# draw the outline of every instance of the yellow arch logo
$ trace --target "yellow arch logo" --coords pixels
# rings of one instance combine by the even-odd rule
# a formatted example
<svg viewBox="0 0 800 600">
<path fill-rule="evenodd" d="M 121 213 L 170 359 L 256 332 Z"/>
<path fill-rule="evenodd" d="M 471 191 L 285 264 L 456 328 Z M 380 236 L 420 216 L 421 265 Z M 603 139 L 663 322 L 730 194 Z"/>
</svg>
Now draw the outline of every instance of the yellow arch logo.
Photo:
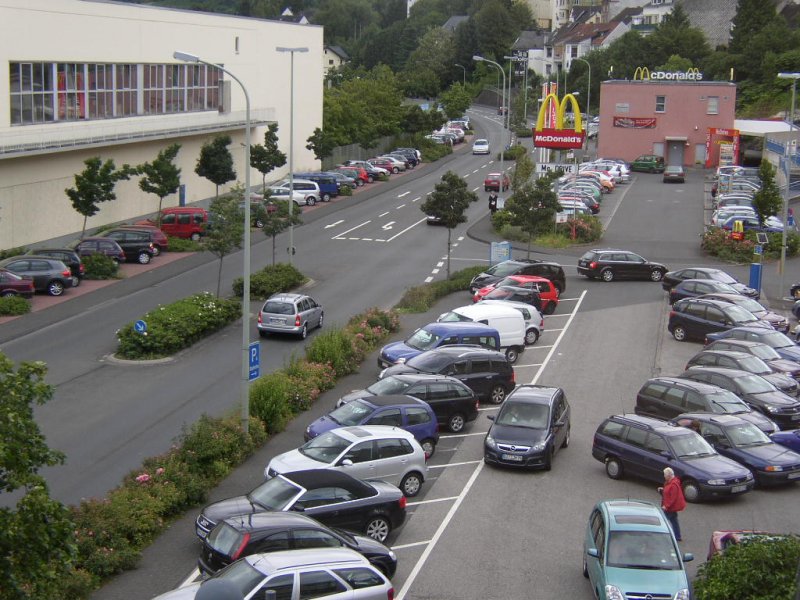
<svg viewBox="0 0 800 600">
<path fill-rule="evenodd" d="M 558 130 L 564 130 L 564 120 L 567 104 L 570 103 L 572 108 L 575 120 L 575 124 L 574 131 L 579 133 L 583 131 L 582 118 L 579 105 L 576 98 L 573 94 L 566 94 L 560 102 L 556 94 L 550 93 L 545 98 L 539 111 L 537 119 L 536 130 L 541 131 L 545 129 L 545 118 L 552 102 L 556 109 L 556 124 L 551 124 L 551 128 Z"/>
<path fill-rule="evenodd" d="M 648 67 L 637 67 L 634 73 L 633 80 L 650 80 L 650 72 Z"/>
</svg>

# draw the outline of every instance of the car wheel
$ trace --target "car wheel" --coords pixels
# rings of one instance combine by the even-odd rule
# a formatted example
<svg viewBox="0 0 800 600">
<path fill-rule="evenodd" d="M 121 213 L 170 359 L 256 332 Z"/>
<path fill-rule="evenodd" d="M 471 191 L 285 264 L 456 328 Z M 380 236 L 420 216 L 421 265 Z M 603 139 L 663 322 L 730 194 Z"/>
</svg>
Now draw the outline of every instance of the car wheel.
<svg viewBox="0 0 800 600">
<path fill-rule="evenodd" d="M 368 177 L 368 183 L 374 183 L 374 176 L 370 175 Z"/>
<path fill-rule="evenodd" d="M 200 236 L 201 237 L 199 233 L 196 232 L 191 234 L 190 239 L 195 242 L 197 242 L 200 240 Z"/>
<path fill-rule="evenodd" d="M 800 299 L 800 286 L 798 286 L 792 288 L 791 293 L 790 295 L 796 299 Z"/>
<path fill-rule="evenodd" d="M 414 472 L 405 475 L 401 481 L 400 488 L 403 493 L 406 497 L 414 497 L 419 494 L 422 484 L 422 479 L 421 474 Z"/>
<path fill-rule="evenodd" d="M 509 363 L 514 364 L 518 359 L 519 354 L 517 349 L 511 347 L 506 349 L 505 355 Z"/>
<path fill-rule="evenodd" d="M 325 202 L 329 202 L 331 199 L 331 197 L 329 193 L 324 193 L 321 198 L 322 201 Z"/>
<path fill-rule="evenodd" d="M 588 567 L 586 559 L 586 555 L 584 551 L 582 570 L 582 573 L 584 577 L 588 579 L 589 577 Z"/>
<path fill-rule="evenodd" d="M 651 272 L 650 276 L 650 280 L 654 282 L 658 282 L 662 280 L 664 275 L 663 271 L 659 269 L 656 269 Z"/>
<path fill-rule="evenodd" d="M 602 271 L 601 272 L 601 279 L 606 282 L 610 282 L 614 280 L 614 274 L 612 270 L 607 268 Z"/>
<path fill-rule="evenodd" d="M 554 301 L 550 301 L 546 306 L 543 311 L 545 315 L 550 315 L 554 313 L 557 305 Z"/>
<path fill-rule="evenodd" d="M 360 179 L 356 180 L 356 185 L 357 187 L 361 187 L 364 185 L 364 181 Z"/>
<path fill-rule="evenodd" d="M 566 448 L 568 447 L 570 442 L 571 428 L 572 427 L 568 426 L 565 438 L 561 446 L 562 448 Z"/>
<path fill-rule="evenodd" d="M 674 339 L 680 342 L 685 341 L 687 337 L 686 331 L 683 326 L 677 325 L 673 330 L 673 335 Z"/>
<path fill-rule="evenodd" d="M 324 312 L 321 312 L 319 317 L 318 328 L 322 328 L 323 327 L 324 319 Z"/>
<path fill-rule="evenodd" d="M 695 481 L 691 480 L 685 480 L 682 485 L 684 495 L 686 502 L 698 502 L 700 497 L 700 489 L 698 485 Z"/>
<path fill-rule="evenodd" d="M 9 290 L 7 290 L 0 293 L 0 297 L 13 297 L 17 295 L 15 291 Z"/>
<path fill-rule="evenodd" d="M 262 220 L 258 219 L 257 218 L 254 224 L 257 229 L 261 229 L 263 228 L 265 224 Z"/>
<path fill-rule="evenodd" d="M 155 245 L 154 244 L 152 255 L 155 257 L 159 256 L 161 254 L 161 250 L 159 246 Z"/>
<path fill-rule="evenodd" d="M 314 206 L 316 203 L 316 199 L 312 196 L 310 196 L 306 198 L 306 205 L 310 206 Z"/>
<path fill-rule="evenodd" d="M 380 542 L 384 542 L 387 538 L 391 530 L 391 526 L 388 520 L 382 516 L 374 516 L 369 519 L 365 525 L 364 531 L 368 537 Z"/>
<path fill-rule="evenodd" d="M 491 404 L 497 405 L 502 403 L 505 399 L 507 394 L 504 386 L 500 385 L 495 385 L 492 389 L 490 393 L 489 400 Z"/>
<path fill-rule="evenodd" d="M 615 457 L 608 457 L 605 462 L 606 472 L 608 477 L 615 480 L 620 480 L 623 476 L 623 468 L 621 462 Z"/>
<path fill-rule="evenodd" d="M 544 470 L 547 471 L 551 471 L 554 453 L 554 449 L 552 447 L 547 453 L 544 464 Z"/>
<path fill-rule="evenodd" d="M 433 439 L 429 438 L 422 441 L 420 445 L 428 458 L 430 458 L 435 452 L 436 443 Z"/>
<path fill-rule="evenodd" d="M 143 264 L 144 265 L 149 263 L 151 259 L 151 254 L 147 252 L 142 252 L 138 255 L 138 259 L 139 264 Z"/>
<path fill-rule="evenodd" d="M 79 286 L 81 282 L 81 278 L 77 276 L 73 276 L 71 277 L 72 283 L 72 287 L 77 287 Z"/>
<path fill-rule="evenodd" d="M 397 174 L 399 172 L 399 168 L 395 166 L 396 167 L 392 167 L 392 172 L 393 174 Z"/>
<path fill-rule="evenodd" d="M 457 433 L 461 432 L 464 428 L 466 422 L 464 416 L 460 414 L 454 414 L 448 419 L 447 426 L 448 430 L 453 433 Z"/>
<path fill-rule="evenodd" d="M 525 335 L 525 342 L 527 345 L 531 345 L 535 344 L 538 340 L 539 336 L 539 332 L 535 329 L 532 328 L 527 331 Z"/>
<path fill-rule="evenodd" d="M 562 295 L 564 291 L 563 286 L 562 284 L 557 282 L 553 282 L 553 284 L 556 290 L 558 295 L 560 296 Z"/>
<path fill-rule="evenodd" d="M 64 288 L 64 283 L 55 280 L 48 283 L 47 288 L 48 294 L 52 296 L 59 296 L 63 294 Z"/>
<path fill-rule="evenodd" d="M 306 339 L 307 337 L 308 330 L 307 325 L 308 324 L 304 323 L 298 336 L 302 339 Z"/>
</svg>

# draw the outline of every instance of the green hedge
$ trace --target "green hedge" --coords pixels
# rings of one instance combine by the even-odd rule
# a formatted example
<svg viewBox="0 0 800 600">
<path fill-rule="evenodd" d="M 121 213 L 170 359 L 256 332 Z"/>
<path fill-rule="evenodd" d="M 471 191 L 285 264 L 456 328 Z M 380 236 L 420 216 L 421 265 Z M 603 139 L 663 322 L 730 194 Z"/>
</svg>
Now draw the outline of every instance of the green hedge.
<svg viewBox="0 0 800 600">
<path fill-rule="evenodd" d="M 149 359 L 165 357 L 174 354 L 241 317 L 241 307 L 239 301 L 218 298 L 207 292 L 203 292 L 165 306 L 160 306 L 144 315 L 142 319 L 147 325 L 147 331 L 139 333 L 134 330 L 134 323 L 129 323 L 117 332 L 119 344 L 117 354 L 120 358 L 131 359 Z"/>
<path fill-rule="evenodd" d="M 292 265 L 284 263 L 279 263 L 274 265 L 270 265 L 251 275 L 250 288 L 250 298 L 263 300 L 275 293 L 288 291 L 301 285 L 307 281 L 306 277 Z M 243 295 L 243 278 L 236 278 L 232 285 L 234 295 L 240 299 Z"/>
<path fill-rule="evenodd" d="M 82 257 L 81 260 L 85 268 L 84 278 L 90 280 L 101 280 L 117 278 L 119 275 L 119 266 L 113 259 L 105 255 L 97 253 Z"/>
<path fill-rule="evenodd" d="M 26 247 L 17 247 L 4 250 L 0 250 L 0 260 L 8 258 L 25 254 L 29 249 Z"/>
<path fill-rule="evenodd" d="M 168 245 L 167 252 L 197 252 L 203 250 L 202 242 L 196 241 L 189 239 L 179 238 L 171 236 L 168 236 Z"/>
<path fill-rule="evenodd" d="M 756 233 L 751 231 L 745 232 L 745 240 L 736 240 L 732 239 L 729 232 L 723 229 L 715 227 L 709 227 L 703 234 L 701 246 L 707 253 L 720 259 L 741 264 L 751 262 L 755 259 L 754 250 L 756 243 Z M 768 233 L 768 242 L 764 247 L 764 258 L 771 259 L 779 259 L 782 242 L 782 233 Z M 786 257 L 792 257 L 797 256 L 800 249 L 800 235 L 795 232 L 787 232 L 787 242 Z"/>
<path fill-rule="evenodd" d="M 402 312 L 415 313 L 427 311 L 440 299 L 454 292 L 468 290 L 472 278 L 485 270 L 486 266 L 474 266 L 452 273 L 449 279 L 434 282 L 409 288 L 395 307 Z"/>
<path fill-rule="evenodd" d="M 0 316 L 16 316 L 26 314 L 31 311 L 31 302 L 28 300 L 19 296 L 9 296 L 7 297 L 0 297 Z"/>
</svg>

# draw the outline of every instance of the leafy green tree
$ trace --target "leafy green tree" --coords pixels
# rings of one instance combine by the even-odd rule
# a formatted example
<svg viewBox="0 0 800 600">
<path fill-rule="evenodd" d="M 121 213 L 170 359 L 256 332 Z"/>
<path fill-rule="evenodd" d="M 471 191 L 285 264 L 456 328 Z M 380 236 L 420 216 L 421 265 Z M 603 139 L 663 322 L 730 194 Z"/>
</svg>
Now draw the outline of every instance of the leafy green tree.
<svg viewBox="0 0 800 600">
<path fill-rule="evenodd" d="M 513 192 L 510 198 L 506 200 L 504 208 L 510 215 L 509 223 L 520 228 L 528 236 L 527 245 L 527 257 L 530 258 L 530 249 L 532 240 L 534 236 L 551 228 L 555 218 L 555 214 L 560 208 L 556 194 L 551 189 L 552 178 L 548 177 L 540 177 L 533 185 L 525 183 Z"/>
<path fill-rule="evenodd" d="M 210 204 L 209 226 L 205 240 L 205 248 L 219 258 L 218 279 L 216 295 L 220 296 L 221 275 L 224 257 L 242 247 L 244 232 L 244 211 L 243 207 L 244 195 L 244 186 L 237 183 L 229 194 L 214 199 Z"/>
<path fill-rule="evenodd" d="M 442 177 L 441 181 L 437 183 L 434 190 L 420 207 L 422 212 L 438 219 L 440 223 L 446 227 L 448 232 L 447 245 L 447 279 L 450 275 L 451 236 L 453 229 L 460 224 L 468 221 L 465 212 L 471 202 L 477 201 L 477 195 L 468 189 L 466 181 L 452 171 L 447 171 Z"/>
<path fill-rule="evenodd" d="M 412 69 L 402 72 L 400 76 L 404 92 L 409 97 L 429 98 L 436 97 L 439 93 L 441 84 L 440 80 L 435 71 L 427 67 L 423 67 L 418 69 Z"/>
<path fill-rule="evenodd" d="M 45 480 L 38 473 L 42 467 L 63 464 L 65 455 L 48 447 L 34 417 L 34 405 L 42 405 L 52 398 L 53 386 L 45 383 L 46 367 L 42 362 L 21 363 L 15 371 L 12 361 L 0 353 L 0 423 L 0 497 L 5 494 L 4 508 L 0 508 L 0 577 L 3 583 L 0 587 L 0 599 L 5 600 L 22 600 L 30 598 L 62 598 L 63 584 L 77 555 L 73 525 L 69 517 L 69 510 L 58 502 L 50 498 Z M 12 493 L 20 497 L 12 507 L 8 495 Z"/>
<path fill-rule="evenodd" d="M 732 21 L 731 39 L 728 47 L 730 52 L 734 54 L 740 54 L 746 51 L 754 36 L 758 34 L 768 25 L 775 22 L 778 16 L 773 3 L 766 3 L 761 0 L 738 0 L 736 14 Z"/>
<path fill-rule="evenodd" d="M 380 22 L 380 16 L 368 0 L 328 0 L 320 3 L 314 15 L 315 22 L 324 24 L 324 33 L 326 42 L 340 42 L 348 39 L 357 38 L 362 30 L 371 24 Z"/>
<path fill-rule="evenodd" d="M 425 111 L 418 105 L 415 104 L 408 107 L 406 114 L 401 122 L 401 128 L 404 132 L 413 134 L 422 132 L 427 133 L 441 128 L 446 121 L 445 117 L 439 110 L 431 110 Z"/>
<path fill-rule="evenodd" d="M 117 170 L 113 161 L 109 158 L 104 162 L 98 157 L 90 157 L 83 162 L 87 166 L 81 173 L 74 175 L 75 187 L 64 190 L 70 199 L 74 209 L 80 214 L 84 216 L 81 239 L 85 236 L 87 217 L 94 216 L 100 210 L 99 203 L 115 200 L 116 196 L 114 189 L 117 182 L 121 180 L 128 180 L 130 176 L 136 173 L 135 169 L 126 164 Z"/>
<path fill-rule="evenodd" d="M 783 200 L 778 186 L 775 181 L 775 169 L 771 163 L 766 160 L 762 160 L 759 170 L 759 175 L 761 179 L 762 185 L 761 189 L 754 195 L 753 202 L 753 206 L 761 224 L 763 224 L 768 217 L 777 215 L 781 210 L 783 206 Z"/>
<path fill-rule="evenodd" d="M 500 0 L 490 0 L 481 3 L 481 7 L 473 16 L 478 44 L 477 48 L 478 53 L 488 58 L 492 57 L 502 64 L 502 58 L 513 43 L 520 31 L 519 25 L 512 20 L 512 16 Z"/>
<path fill-rule="evenodd" d="M 264 225 L 262 231 L 266 236 L 271 238 L 272 244 L 272 264 L 276 265 L 276 237 L 292 225 L 300 225 L 302 222 L 301 212 L 297 210 L 292 211 L 290 215 L 288 200 L 270 200 L 275 209 L 271 211 L 267 211 L 263 221 Z"/>
<path fill-rule="evenodd" d="M 410 55 L 404 71 L 416 72 L 421 71 L 429 71 L 436 75 L 438 85 L 447 80 L 452 72 L 455 59 L 455 42 L 453 33 L 440 27 L 431 29 L 420 38 L 416 48 Z"/>
<path fill-rule="evenodd" d="M 264 137 L 264 145 L 251 145 L 250 162 L 251 166 L 259 171 L 262 175 L 262 190 L 266 190 L 266 175 L 273 170 L 286 164 L 287 158 L 285 154 L 279 150 L 277 134 L 278 127 L 277 123 L 270 123 Z"/>
<path fill-rule="evenodd" d="M 527 151 L 516 159 L 514 168 L 512 172 L 511 181 L 511 188 L 513 191 L 520 190 L 529 182 L 534 172 L 534 165 L 530 155 Z"/>
<path fill-rule="evenodd" d="M 338 144 L 336 139 L 319 128 L 315 128 L 314 132 L 307 140 L 306 148 L 309 150 L 314 152 L 315 156 L 319 161 L 331 155 Z"/>
<path fill-rule="evenodd" d="M 136 170 L 143 176 L 139 181 L 139 186 L 142 191 L 157 195 L 159 199 L 157 225 L 160 226 L 162 205 L 164 197 L 174 193 L 179 189 L 181 169 L 173 163 L 181 146 L 180 144 L 173 144 L 159 152 L 154 161 L 140 165 Z"/>
<path fill-rule="evenodd" d="M 445 113 L 449 118 L 454 119 L 462 116 L 472 103 L 472 98 L 464 86 L 460 83 L 456 83 L 440 96 L 440 101 L 444 108 Z"/>
<path fill-rule="evenodd" d="M 656 66 L 656 70 L 671 71 L 686 71 L 694 66 L 691 60 L 673 53 L 663 65 Z"/>
<path fill-rule="evenodd" d="M 635 31 L 628 31 L 613 42 L 607 50 L 607 65 L 614 68 L 613 77 L 618 79 L 625 78 L 633 78 L 636 67 L 644 65 L 654 65 L 662 61 L 657 59 L 657 54 L 653 49 L 652 44 L 649 40 L 650 36 L 646 38 Z M 592 78 L 602 80 L 603 76 L 608 72 L 608 68 L 599 71 L 601 73 Z"/>
<path fill-rule="evenodd" d="M 195 169 L 196 174 L 209 180 L 216 185 L 215 198 L 219 198 L 219 186 L 236 179 L 236 172 L 233 166 L 233 158 L 228 148 L 232 141 L 229 135 L 220 135 L 203 144 Z"/>
<path fill-rule="evenodd" d="M 711 50 L 702 31 L 692 27 L 686 13 L 680 4 L 675 4 L 673 9 L 668 13 L 650 36 L 649 40 L 655 54 L 654 59 L 656 64 L 666 62 L 671 55 L 679 55 L 688 59 L 690 66 L 700 66 L 705 58 L 710 54 Z"/>
</svg>

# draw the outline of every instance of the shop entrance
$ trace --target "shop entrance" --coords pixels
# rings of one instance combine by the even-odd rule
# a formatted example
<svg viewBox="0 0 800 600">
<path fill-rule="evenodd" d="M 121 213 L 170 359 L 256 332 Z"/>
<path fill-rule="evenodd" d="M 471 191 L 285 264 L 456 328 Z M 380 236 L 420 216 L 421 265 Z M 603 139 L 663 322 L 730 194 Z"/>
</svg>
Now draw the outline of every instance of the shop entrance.
<svg viewBox="0 0 800 600">
<path fill-rule="evenodd" d="M 666 164 L 669 165 L 682 166 L 684 163 L 683 159 L 684 153 L 685 141 L 668 140 L 667 145 L 667 159 Z"/>
</svg>

